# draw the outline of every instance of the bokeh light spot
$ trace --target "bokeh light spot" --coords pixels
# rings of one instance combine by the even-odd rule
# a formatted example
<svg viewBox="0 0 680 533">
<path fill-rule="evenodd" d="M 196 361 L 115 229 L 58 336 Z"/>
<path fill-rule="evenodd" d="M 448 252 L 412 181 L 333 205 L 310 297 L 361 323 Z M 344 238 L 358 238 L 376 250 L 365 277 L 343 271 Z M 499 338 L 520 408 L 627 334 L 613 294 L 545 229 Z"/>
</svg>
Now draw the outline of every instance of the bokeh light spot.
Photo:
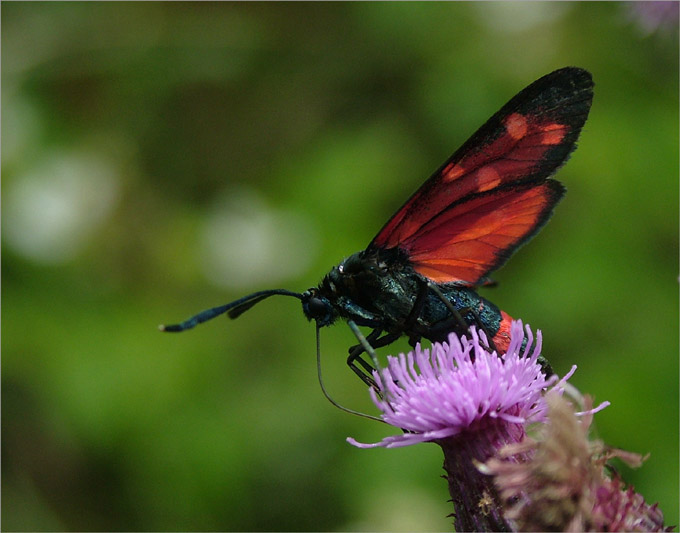
<svg viewBox="0 0 680 533">
<path fill-rule="evenodd" d="M 316 256 L 318 245 L 318 236 L 311 223 L 298 213 L 270 207 L 258 194 L 248 188 L 229 193 L 228 198 L 217 201 L 203 230 L 203 266 L 205 274 L 216 285 L 236 289 L 260 285 L 267 285 L 297 276 L 304 272 Z"/>
<path fill-rule="evenodd" d="M 26 171 L 23 175 L 16 176 L 6 185 L 2 234 L 6 243 L 16 252 L 36 262 L 57 264 L 69 261 L 83 248 L 112 210 L 118 198 L 119 184 L 117 173 L 111 164 L 100 157 L 88 153 L 70 152 L 58 152 L 52 154 Z"/>
</svg>

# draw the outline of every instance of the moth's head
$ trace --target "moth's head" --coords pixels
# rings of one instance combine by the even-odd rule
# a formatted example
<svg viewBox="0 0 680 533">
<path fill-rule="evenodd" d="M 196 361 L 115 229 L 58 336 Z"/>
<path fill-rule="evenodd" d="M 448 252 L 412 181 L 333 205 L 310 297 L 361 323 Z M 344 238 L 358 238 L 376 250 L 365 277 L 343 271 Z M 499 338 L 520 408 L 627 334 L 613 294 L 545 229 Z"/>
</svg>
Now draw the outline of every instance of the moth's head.
<svg viewBox="0 0 680 533">
<path fill-rule="evenodd" d="M 301 300 L 304 314 L 310 320 L 315 320 L 319 327 L 331 325 L 337 317 L 335 309 L 328 298 L 322 294 L 318 288 L 310 288 L 302 294 Z"/>
</svg>

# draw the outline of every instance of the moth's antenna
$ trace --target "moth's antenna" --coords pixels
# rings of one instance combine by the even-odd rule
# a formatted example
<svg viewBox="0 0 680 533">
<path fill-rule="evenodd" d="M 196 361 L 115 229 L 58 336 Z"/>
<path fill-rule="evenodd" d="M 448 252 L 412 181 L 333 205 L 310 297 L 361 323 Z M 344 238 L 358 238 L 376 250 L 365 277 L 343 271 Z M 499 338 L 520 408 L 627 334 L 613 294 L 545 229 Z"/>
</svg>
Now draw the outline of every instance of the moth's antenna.
<svg viewBox="0 0 680 533">
<path fill-rule="evenodd" d="M 316 330 L 316 342 L 317 366 L 318 380 L 322 391 L 324 395 L 329 401 L 332 404 L 339 409 L 350 414 L 385 423 L 385 421 L 375 416 L 359 412 L 345 407 L 336 402 L 329 394 L 326 389 L 322 378 L 320 348 L 320 327 L 317 323 Z"/>
<path fill-rule="evenodd" d="M 279 295 L 292 296 L 302 300 L 302 294 L 282 289 L 274 289 L 256 292 L 224 305 L 205 310 L 178 324 L 168 325 L 160 325 L 159 330 L 167 332 L 179 332 L 194 328 L 198 324 L 205 322 L 225 313 L 233 320 L 256 304 L 272 295 Z"/>
</svg>

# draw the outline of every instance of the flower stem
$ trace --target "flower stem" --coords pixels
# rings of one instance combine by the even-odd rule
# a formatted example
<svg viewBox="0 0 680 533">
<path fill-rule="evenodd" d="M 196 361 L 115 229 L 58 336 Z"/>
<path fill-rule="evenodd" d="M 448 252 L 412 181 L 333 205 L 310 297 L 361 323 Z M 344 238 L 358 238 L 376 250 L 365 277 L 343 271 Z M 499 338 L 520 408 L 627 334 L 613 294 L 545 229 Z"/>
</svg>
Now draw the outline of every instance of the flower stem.
<svg viewBox="0 0 680 533">
<path fill-rule="evenodd" d="M 502 505 L 493 481 L 493 477 L 482 473 L 478 470 L 477 465 L 486 461 L 494 455 L 503 444 L 518 442 L 523 431 L 519 426 L 512 424 L 495 423 L 484 431 L 469 432 L 436 441 L 441 446 L 444 453 L 444 467 L 454 510 L 454 526 L 456 531 L 513 531 L 512 525 L 504 518 Z"/>
</svg>

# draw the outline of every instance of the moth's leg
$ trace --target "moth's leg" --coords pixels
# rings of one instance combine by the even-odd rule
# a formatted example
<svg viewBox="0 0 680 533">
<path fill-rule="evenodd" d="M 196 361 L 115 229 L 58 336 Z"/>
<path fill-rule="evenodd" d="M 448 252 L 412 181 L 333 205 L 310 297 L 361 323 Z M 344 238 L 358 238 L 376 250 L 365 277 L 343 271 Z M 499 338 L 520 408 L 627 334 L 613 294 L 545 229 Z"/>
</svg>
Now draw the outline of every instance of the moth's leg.
<svg viewBox="0 0 680 533">
<path fill-rule="evenodd" d="M 546 377 L 551 377 L 554 373 L 554 371 L 551 365 L 545 357 L 541 354 L 537 357 L 537 361 L 546 375 Z"/>
<path fill-rule="evenodd" d="M 366 351 L 361 341 L 359 344 L 351 346 L 348 351 L 349 355 L 347 362 L 348 366 L 363 379 L 364 375 L 360 369 L 356 366 L 357 364 L 363 367 L 364 371 L 372 375 L 373 367 L 359 356 Z M 366 342 L 372 347 L 382 333 L 382 329 L 375 328 L 368 336 L 364 337 Z"/>
<path fill-rule="evenodd" d="M 408 316 L 404 322 L 403 327 L 404 331 L 408 333 L 416 323 L 421 314 L 425 304 L 429 286 L 429 282 L 423 282 L 419 284 L 417 296 L 413 306 Z"/>
<path fill-rule="evenodd" d="M 376 353 L 374 348 L 386 345 L 398 339 L 402 335 L 397 333 L 386 333 L 383 337 L 379 337 L 381 330 L 376 329 L 371 332 L 368 337 L 365 337 L 358 328 L 354 321 L 348 319 L 348 324 L 360 343 L 358 346 L 368 353 L 376 368 L 378 367 L 378 362 Z M 352 363 L 358 360 L 363 367 L 372 369 L 373 367 L 360 358 L 358 354 L 353 358 L 351 353 L 348 359 L 348 364 L 363 381 L 375 390 L 376 394 L 381 398 L 384 398 L 375 381 L 372 376 L 372 373 L 368 375 L 364 373 Z M 401 428 L 405 433 L 409 433 L 409 430 Z M 369 338 L 373 338 L 373 343 L 369 343 Z"/>
<path fill-rule="evenodd" d="M 365 383 L 377 390 L 377 385 L 373 377 L 374 367 L 368 362 L 364 360 L 360 355 L 367 351 L 372 360 L 376 361 L 375 349 L 390 344 L 399 338 L 400 334 L 387 333 L 381 337 L 382 329 L 375 329 L 366 337 L 360 332 L 353 321 L 348 321 L 350 327 L 357 337 L 360 343 L 350 348 L 349 356 L 347 360 L 348 365 L 359 377 Z"/>
<path fill-rule="evenodd" d="M 338 408 L 348 413 L 352 414 L 373 420 L 384 422 L 382 419 L 374 416 L 350 409 L 340 404 L 331 397 L 326 388 L 323 380 L 321 366 L 320 333 L 319 335 L 320 327 L 317 323 L 316 332 L 316 351 L 317 373 L 319 385 L 324 395 L 329 401 L 332 404 Z"/>
<path fill-rule="evenodd" d="M 367 351 L 363 344 L 362 339 L 363 335 L 350 324 L 360 343 L 349 348 L 348 364 L 352 370 L 360 376 L 362 380 L 366 382 L 370 385 L 374 385 L 372 375 L 374 367 L 359 356 Z M 402 326 L 402 330 L 409 335 L 409 341 L 413 347 L 421 339 L 420 335 L 412 334 L 410 332 L 420 316 L 427 297 L 428 285 L 426 282 L 422 282 L 419 286 L 415 301 L 412 308 Z M 374 349 L 390 344 L 400 337 L 401 333 L 386 333 L 383 337 L 379 337 L 383 330 L 376 328 L 367 336 L 364 339 L 368 345 Z M 371 379 L 369 384 L 366 378 Z M 375 356 L 371 357 L 375 360 Z"/>
<path fill-rule="evenodd" d="M 417 344 L 421 341 L 422 337 L 423 336 L 417 335 L 410 335 L 409 338 L 409 345 L 414 348 L 415 348 Z"/>
</svg>

